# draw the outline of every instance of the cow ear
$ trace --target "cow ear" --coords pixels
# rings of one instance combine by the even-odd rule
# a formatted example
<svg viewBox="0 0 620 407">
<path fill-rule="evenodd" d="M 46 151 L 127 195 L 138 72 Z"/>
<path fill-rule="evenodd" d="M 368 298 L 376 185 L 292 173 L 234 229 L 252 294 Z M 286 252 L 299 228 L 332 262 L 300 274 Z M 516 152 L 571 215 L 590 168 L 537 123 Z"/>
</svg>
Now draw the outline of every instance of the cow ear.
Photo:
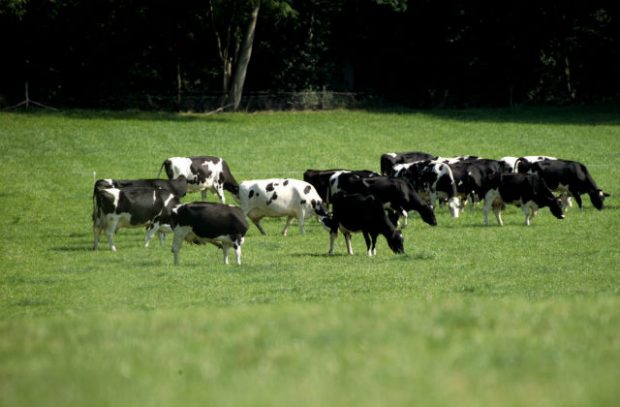
<svg viewBox="0 0 620 407">
<path fill-rule="evenodd" d="M 603 196 L 606 197 L 610 197 L 611 195 L 609 193 L 603 192 Z"/>
</svg>

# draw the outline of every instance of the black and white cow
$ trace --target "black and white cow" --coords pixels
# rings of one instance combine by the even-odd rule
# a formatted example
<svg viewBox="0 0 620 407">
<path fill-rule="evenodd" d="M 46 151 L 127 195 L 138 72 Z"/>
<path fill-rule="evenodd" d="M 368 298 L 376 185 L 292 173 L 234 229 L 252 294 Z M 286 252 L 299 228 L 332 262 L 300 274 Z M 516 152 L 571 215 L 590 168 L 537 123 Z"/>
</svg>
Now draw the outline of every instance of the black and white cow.
<svg viewBox="0 0 620 407">
<path fill-rule="evenodd" d="M 410 163 L 418 161 L 431 160 L 436 157 L 432 155 L 424 152 L 401 152 L 399 153 L 386 153 L 381 155 L 380 160 L 380 165 L 381 175 L 388 176 L 394 176 L 394 166 L 398 164 Z"/>
<path fill-rule="evenodd" d="M 564 217 L 560 200 L 556 198 L 541 178 L 535 174 L 521 174 L 517 173 L 509 174 L 502 174 L 498 173 L 493 175 L 489 181 L 495 185 L 488 190 L 485 196 L 484 219 L 485 225 L 489 224 L 488 214 L 492 206 L 499 226 L 503 225 L 503 221 L 501 217 L 501 211 L 505 203 L 511 203 L 521 206 L 523 212 L 525 216 L 525 224 L 530 226 L 532 218 L 536 215 L 539 208 L 548 207 L 554 216 L 559 219 L 563 219 Z"/>
<path fill-rule="evenodd" d="M 342 183 L 351 183 L 358 179 L 368 178 L 378 176 L 380 175 L 370 170 L 351 170 L 341 169 L 319 170 L 309 169 L 304 172 L 303 176 L 303 180 L 313 185 L 315 189 L 325 204 L 329 204 L 332 193 L 332 184 L 340 185 Z M 339 175 L 332 179 L 335 174 Z M 336 192 L 338 188 L 336 185 Z"/>
<path fill-rule="evenodd" d="M 380 175 L 372 171 L 364 170 L 352 171 L 348 170 L 336 171 L 329 179 L 330 191 L 330 196 L 334 195 L 342 190 L 346 191 L 350 189 L 355 185 L 365 179 L 375 177 Z"/>
<path fill-rule="evenodd" d="M 526 173 L 530 172 L 532 165 L 537 162 L 551 160 L 559 160 L 555 157 L 547 156 L 523 156 L 516 159 L 514 165 L 514 172 L 522 173 Z"/>
<path fill-rule="evenodd" d="M 207 202 L 194 202 L 176 206 L 172 211 L 170 225 L 174 234 L 172 249 L 175 265 L 179 264 L 179 252 L 184 240 L 196 243 L 210 243 L 222 249 L 224 258 L 224 263 L 228 265 L 228 252 L 231 247 L 235 250 L 236 263 L 241 265 L 241 247 L 244 242 L 244 237 L 248 229 L 248 224 L 244 215 L 240 208 L 230 205 Z"/>
<path fill-rule="evenodd" d="M 160 241 L 163 241 L 163 230 L 169 230 L 168 222 L 172 208 L 180 203 L 179 198 L 170 191 L 158 188 L 138 187 L 121 189 L 113 187 L 109 188 L 95 188 L 93 194 L 93 220 L 94 242 L 93 249 L 97 250 L 101 232 L 106 232 L 109 246 L 112 251 L 117 251 L 112 239 L 118 229 L 123 228 L 148 227 L 145 239 L 145 248 L 149 245 L 151 239 L 156 232 L 160 232 Z"/>
<path fill-rule="evenodd" d="M 135 179 L 131 180 L 127 179 L 100 179 L 95 182 L 95 188 L 112 188 L 112 187 L 120 189 L 141 187 L 154 188 L 159 188 L 167 190 L 179 197 L 185 196 L 188 190 L 188 185 L 187 180 L 183 175 L 178 178 L 169 180 L 159 179 Z"/>
<path fill-rule="evenodd" d="M 381 201 L 388 213 L 389 219 L 396 225 L 401 214 L 407 219 L 409 211 L 415 211 L 419 213 L 423 221 L 432 226 L 437 225 L 436 217 L 431 206 L 420 197 L 408 180 L 401 178 L 379 176 L 359 180 L 345 187 L 344 192 L 349 194 L 354 193 L 369 194 Z"/>
<path fill-rule="evenodd" d="M 584 164 L 574 161 L 555 159 L 557 160 L 543 160 L 533 163 L 529 168 L 530 172 L 537 174 L 541 177 L 550 189 L 561 194 L 566 206 L 569 206 L 568 195 L 572 196 L 577 203 L 580 209 L 582 208 L 581 194 L 588 194 L 594 207 L 599 210 L 603 209 L 605 198 L 610 195 L 603 192 L 597 185 Z"/>
<path fill-rule="evenodd" d="M 209 156 L 198 156 L 196 157 L 172 157 L 164 161 L 161 166 L 159 173 L 161 173 L 161 168 L 165 169 L 168 179 L 176 179 L 183 175 L 187 179 L 189 192 L 201 191 L 202 200 L 206 200 L 206 191 L 209 190 L 215 193 L 223 204 L 225 202 L 224 189 L 236 196 L 238 192 L 238 184 L 232 174 L 226 161 L 219 157 Z"/>
<path fill-rule="evenodd" d="M 455 180 L 451 170 L 450 165 L 432 160 L 414 162 L 403 168 L 396 173 L 397 176 L 402 177 L 410 181 L 418 193 L 428 193 L 431 205 L 435 208 L 435 204 L 438 194 L 441 199 L 447 200 L 451 215 L 455 218 L 459 218 L 460 209 L 461 205 Z"/>
<path fill-rule="evenodd" d="M 334 245 L 339 229 L 344 235 L 348 254 L 352 256 L 351 233 L 362 232 L 365 240 L 368 256 L 376 256 L 376 241 L 379 234 L 383 235 L 386 239 L 391 250 L 395 253 L 404 253 L 404 239 L 402 234 L 388 218 L 381 202 L 372 195 L 358 194 L 347 194 L 342 192 L 333 196 L 333 214 L 331 218 L 321 218 L 322 223 L 330 230 L 330 243 L 329 254 L 334 255 Z"/>
<path fill-rule="evenodd" d="M 259 221 L 264 217 L 288 217 L 287 222 L 281 234 L 287 235 L 288 228 L 293 218 L 298 218 L 301 234 L 304 235 L 304 220 L 315 214 L 319 216 L 328 216 L 322 200 L 313 186 L 305 181 L 293 179 L 264 179 L 262 180 L 249 180 L 239 183 L 239 202 L 243 213 L 249 217 L 263 235 L 266 234 Z"/>
</svg>

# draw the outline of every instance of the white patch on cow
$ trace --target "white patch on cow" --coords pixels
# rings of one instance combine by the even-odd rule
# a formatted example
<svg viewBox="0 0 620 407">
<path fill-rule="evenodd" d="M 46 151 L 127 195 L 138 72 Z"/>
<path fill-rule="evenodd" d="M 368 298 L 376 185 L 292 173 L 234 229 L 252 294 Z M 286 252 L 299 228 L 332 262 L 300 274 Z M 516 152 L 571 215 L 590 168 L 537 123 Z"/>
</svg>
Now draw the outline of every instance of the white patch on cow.
<svg viewBox="0 0 620 407">
<path fill-rule="evenodd" d="M 168 159 L 172 165 L 170 167 L 173 175 L 171 179 L 176 179 L 182 175 L 187 178 L 188 182 L 195 181 L 196 177 L 191 171 L 192 160 L 187 157 L 173 157 Z M 188 188 L 192 187 L 188 184 Z"/>
<path fill-rule="evenodd" d="M 114 200 L 113 199 L 113 204 L 114 208 L 117 208 L 119 203 L 120 193 L 121 192 L 120 189 L 114 188 L 107 188 L 109 189 L 105 189 L 105 193 L 112 195 Z"/>
<path fill-rule="evenodd" d="M 345 171 L 336 171 L 329 179 L 329 183 L 330 193 L 332 196 L 339 192 L 340 190 L 339 179 L 340 175 L 352 172 L 348 171 L 344 170 Z"/>
<path fill-rule="evenodd" d="M 389 156 L 393 158 L 397 156 L 397 154 L 395 153 L 386 153 L 385 155 Z"/>
<path fill-rule="evenodd" d="M 516 172 L 515 166 L 516 160 L 519 158 L 517 157 L 510 156 L 507 156 L 500 158 L 499 162 L 503 162 L 505 166 L 509 171 L 506 171 L 512 173 Z"/>
</svg>

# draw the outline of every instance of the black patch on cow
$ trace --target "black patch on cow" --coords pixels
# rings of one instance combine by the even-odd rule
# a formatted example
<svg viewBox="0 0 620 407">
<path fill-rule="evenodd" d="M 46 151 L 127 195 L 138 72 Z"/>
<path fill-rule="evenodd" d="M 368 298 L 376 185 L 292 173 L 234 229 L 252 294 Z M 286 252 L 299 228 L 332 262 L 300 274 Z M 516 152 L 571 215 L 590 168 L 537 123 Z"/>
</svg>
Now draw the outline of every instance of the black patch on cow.
<svg viewBox="0 0 620 407">
<path fill-rule="evenodd" d="M 285 180 L 283 184 L 284 186 L 288 185 L 289 181 L 290 180 Z"/>
<path fill-rule="evenodd" d="M 254 195 L 254 191 L 252 190 L 250 190 L 248 198 L 251 199 L 253 196 Z"/>
<path fill-rule="evenodd" d="M 301 204 L 303 205 L 304 204 L 308 201 L 305 200 L 301 200 L 300 203 Z"/>
<path fill-rule="evenodd" d="M 314 209 L 315 208 L 317 203 L 316 200 L 312 199 L 311 201 L 311 205 Z"/>
<path fill-rule="evenodd" d="M 310 191 L 312 188 L 310 185 L 307 185 L 304 189 L 304 194 L 306 194 L 307 195 Z"/>
<path fill-rule="evenodd" d="M 269 192 L 274 190 L 274 184 L 272 183 L 268 183 L 266 187 L 266 191 Z"/>
</svg>

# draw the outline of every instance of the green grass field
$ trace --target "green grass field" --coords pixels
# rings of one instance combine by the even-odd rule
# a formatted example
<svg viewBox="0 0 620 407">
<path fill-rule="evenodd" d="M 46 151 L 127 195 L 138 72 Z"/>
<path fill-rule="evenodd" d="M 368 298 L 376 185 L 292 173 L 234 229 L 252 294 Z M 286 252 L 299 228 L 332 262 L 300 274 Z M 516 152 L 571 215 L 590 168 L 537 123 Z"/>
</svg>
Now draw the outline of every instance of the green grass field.
<svg viewBox="0 0 620 407">
<path fill-rule="evenodd" d="M 225 114 L 208 116 L 121 112 L 0 113 L 0 228 L 0 406 L 206 406 L 315 406 L 319 405 L 392 406 L 617 406 L 620 402 L 620 159 L 620 111 L 616 107 L 528 108 L 490 110 L 365 112 L 355 111 Z M 327 256 L 329 236 L 316 220 L 309 221 L 303 238 L 295 222 L 286 238 L 279 235 L 285 219 L 263 220 L 268 236 L 261 236 L 253 225 L 246 236 L 241 266 L 223 264 L 221 252 L 212 246 L 183 246 L 180 267 L 172 266 L 171 236 L 161 248 L 155 240 L 149 249 L 142 248 L 144 230 L 121 230 L 116 237 L 117 253 L 111 253 L 103 240 L 100 251 L 93 252 L 91 222 L 93 170 L 99 178 L 154 178 L 164 158 L 179 155 L 217 155 L 226 158 L 237 180 L 277 177 L 301 178 L 305 169 L 340 167 L 377 170 L 382 152 L 419 150 L 445 156 L 471 154 L 494 158 L 509 155 L 547 154 L 584 162 L 601 188 L 612 194 L 603 211 L 596 211 L 584 195 L 584 210 L 570 209 L 565 220 L 557 220 L 544 208 L 527 228 L 519 208 L 509 207 L 504 215 L 505 227 L 484 226 L 481 205 L 452 220 L 444 207 L 438 209 L 438 227 L 432 228 L 413 216 L 404 232 L 407 255 L 394 256 L 381 236 L 375 258 L 367 258 L 362 236 L 353 236 L 354 256 L 347 256 L 342 235 L 337 242 L 335 257 Z"/>
</svg>

